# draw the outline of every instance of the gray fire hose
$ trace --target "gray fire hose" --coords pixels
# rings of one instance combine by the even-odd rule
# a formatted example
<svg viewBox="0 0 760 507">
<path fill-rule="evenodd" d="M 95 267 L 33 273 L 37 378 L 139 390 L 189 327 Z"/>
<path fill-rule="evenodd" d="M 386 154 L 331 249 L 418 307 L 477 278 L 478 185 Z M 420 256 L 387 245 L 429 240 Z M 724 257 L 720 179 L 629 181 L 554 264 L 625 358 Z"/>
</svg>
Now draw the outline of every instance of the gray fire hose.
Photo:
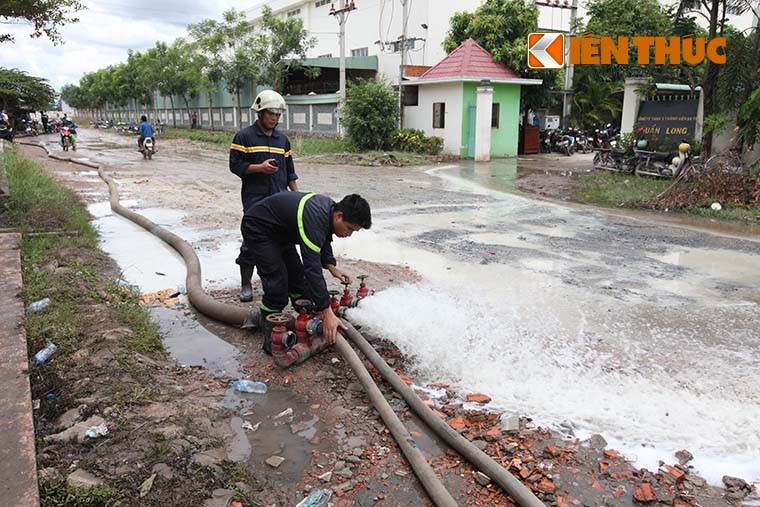
<svg viewBox="0 0 760 507">
<path fill-rule="evenodd" d="M 374 349 L 354 327 L 344 319 L 347 329 L 344 333 L 351 339 L 396 391 L 400 393 L 412 410 L 440 437 L 470 462 L 494 481 L 522 507 L 546 507 L 533 493 L 490 457 L 472 444 L 434 414 L 385 362 Z M 186 284 L 190 301 L 201 313 L 220 321 L 239 326 L 248 327 L 257 324 L 257 313 L 232 305 L 224 304 L 212 299 L 202 288 L 200 263 L 191 245 L 180 237 L 157 225 L 146 218 L 120 205 L 116 183 L 104 173 L 99 164 L 54 155 L 42 144 L 24 143 L 33 146 L 42 147 L 52 159 L 72 162 L 97 169 L 100 176 L 108 185 L 112 210 L 139 225 L 172 246 L 185 260 L 187 268 Z M 338 336 L 335 346 L 355 373 L 403 452 L 426 491 L 437 506 L 457 506 L 455 501 L 437 478 L 411 436 L 380 392 L 360 359 L 342 336 Z"/>
<path fill-rule="evenodd" d="M 403 398 L 414 412 L 440 437 L 466 459 L 494 481 L 522 507 L 544 507 L 543 503 L 525 486 L 494 460 L 453 429 L 437 415 L 430 410 L 417 395 L 396 373 L 382 358 L 360 333 L 348 322 L 344 319 L 344 323 L 348 329 L 342 332 L 347 335 L 380 373 Z"/>
</svg>

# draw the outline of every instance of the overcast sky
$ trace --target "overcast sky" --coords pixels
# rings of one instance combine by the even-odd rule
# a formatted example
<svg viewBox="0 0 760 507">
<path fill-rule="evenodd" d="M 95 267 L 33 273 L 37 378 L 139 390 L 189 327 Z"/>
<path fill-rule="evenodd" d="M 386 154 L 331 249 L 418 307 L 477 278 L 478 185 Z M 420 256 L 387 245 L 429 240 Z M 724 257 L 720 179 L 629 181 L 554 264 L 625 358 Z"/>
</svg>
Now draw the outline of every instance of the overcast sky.
<svg viewBox="0 0 760 507">
<path fill-rule="evenodd" d="M 222 0 L 79 0 L 88 8 L 75 14 L 81 21 L 58 28 L 64 43 L 56 46 L 46 37 L 30 38 L 31 26 L 22 22 L 0 23 L 0 33 L 12 33 L 15 37 L 15 43 L 0 43 L 0 66 L 23 70 L 34 76 L 46 78 L 58 92 L 65 83 L 78 84 L 83 74 L 114 64 L 126 62 L 128 49 L 141 51 L 153 46 L 156 41 L 171 41 L 186 34 L 187 25 L 208 18 L 220 19 L 222 12 L 234 6 L 238 10 L 246 9 L 259 2 L 254 0 L 239 2 Z"/>
</svg>

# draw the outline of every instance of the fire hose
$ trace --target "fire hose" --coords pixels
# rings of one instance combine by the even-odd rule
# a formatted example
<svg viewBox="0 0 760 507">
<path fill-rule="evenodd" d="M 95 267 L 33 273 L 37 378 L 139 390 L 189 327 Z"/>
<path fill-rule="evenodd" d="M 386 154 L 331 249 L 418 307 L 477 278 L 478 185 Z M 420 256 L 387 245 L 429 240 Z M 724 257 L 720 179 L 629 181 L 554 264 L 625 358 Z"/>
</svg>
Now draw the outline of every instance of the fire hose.
<svg viewBox="0 0 760 507">
<path fill-rule="evenodd" d="M 433 431 L 466 459 L 494 481 L 522 507 L 544 507 L 543 503 L 526 487 L 490 457 L 454 430 L 427 407 L 411 388 L 407 386 L 357 330 L 343 318 L 348 330 L 342 332 L 351 339 L 381 374 L 404 399 L 411 408 Z M 119 204 L 118 188 L 114 180 L 105 174 L 100 164 L 54 154 L 43 144 L 23 143 L 32 146 L 43 148 L 51 158 L 83 165 L 97 170 L 99 175 L 106 183 L 109 189 L 111 210 L 135 223 L 173 247 L 183 258 L 187 266 L 186 284 L 188 297 L 192 305 L 203 314 L 220 321 L 245 328 L 257 326 L 258 322 L 258 312 L 216 301 L 203 290 L 200 261 L 191 245 L 182 238 Z M 412 438 L 375 383 L 359 357 L 344 338 L 338 335 L 335 347 L 355 373 L 375 407 L 404 454 L 421 483 L 436 506 L 457 506 L 456 502 L 437 477 Z"/>
</svg>

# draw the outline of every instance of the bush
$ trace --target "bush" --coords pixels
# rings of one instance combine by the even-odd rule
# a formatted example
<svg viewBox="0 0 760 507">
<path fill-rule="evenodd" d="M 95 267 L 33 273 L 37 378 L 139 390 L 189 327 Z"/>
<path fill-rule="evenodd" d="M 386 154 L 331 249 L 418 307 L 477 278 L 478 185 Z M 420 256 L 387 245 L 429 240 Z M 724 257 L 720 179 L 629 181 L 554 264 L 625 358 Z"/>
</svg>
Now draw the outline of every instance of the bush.
<svg viewBox="0 0 760 507">
<path fill-rule="evenodd" d="M 422 153 L 425 148 L 425 135 L 422 130 L 410 128 L 397 130 L 393 134 L 393 140 L 394 148 L 401 151 L 406 151 L 418 153 Z"/>
<path fill-rule="evenodd" d="M 392 88 L 386 83 L 363 80 L 359 80 L 347 86 L 346 101 L 343 117 L 343 123 L 346 128 L 348 138 L 352 145 L 361 150 L 386 149 L 390 148 L 393 132 L 396 128 L 398 117 L 398 109 L 397 98 Z"/>
<path fill-rule="evenodd" d="M 443 138 L 436 136 L 426 137 L 425 144 L 426 148 L 425 153 L 432 155 L 436 155 L 440 154 L 443 148 L 443 144 L 444 142 Z"/>
<path fill-rule="evenodd" d="M 400 151 L 405 151 L 425 154 L 436 155 L 440 153 L 443 147 L 443 139 L 435 136 L 430 137 L 426 137 L 422 130 L 410 128 L 394 131 L 393 138 L 394 148 Z"/>
</svg>

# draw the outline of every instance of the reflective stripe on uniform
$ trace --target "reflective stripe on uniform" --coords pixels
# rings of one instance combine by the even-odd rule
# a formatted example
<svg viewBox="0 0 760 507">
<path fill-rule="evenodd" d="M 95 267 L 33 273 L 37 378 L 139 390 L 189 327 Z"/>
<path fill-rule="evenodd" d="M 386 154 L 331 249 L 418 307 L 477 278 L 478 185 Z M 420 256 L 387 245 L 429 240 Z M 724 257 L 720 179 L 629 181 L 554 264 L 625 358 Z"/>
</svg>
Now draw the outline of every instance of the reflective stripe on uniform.
<svg viewBox="0 0 760 507">
<path fill-rule="evenodd" d="M 238 151 L 245 153 L 270 153 L 282 155 L 287 156 L 285 150 L 281 148 L 266 146 L 254 146 L 248 147 L 236 144 L 231 144 L 230 149 Z"/>
<path fill-rule="evenodd" d="M 292 157 L 291 151 L 286 151 L 284 154 L 285 157 Z"/>
<path fill-rule="evenodd" d="M 260 305 L 260 309 L 270 313 L 277 313 L 281 312 L 281 310 L 277 310 L 269 308 L 269 307 L 262 303 Z"/>
<path fill-rule="evenodd" d="M 303 213 L 305 205 L 308 200 L 316 194 L 314 193 L 309 193 L 301 198 L 298 208 L 297 215 L 297 221 L 300 235 L 303 242 L 306 246 L 317 253 L 321 253 L 321 248 L 309 240 L 304 229 L 303 217 Z"/>
</svg>

